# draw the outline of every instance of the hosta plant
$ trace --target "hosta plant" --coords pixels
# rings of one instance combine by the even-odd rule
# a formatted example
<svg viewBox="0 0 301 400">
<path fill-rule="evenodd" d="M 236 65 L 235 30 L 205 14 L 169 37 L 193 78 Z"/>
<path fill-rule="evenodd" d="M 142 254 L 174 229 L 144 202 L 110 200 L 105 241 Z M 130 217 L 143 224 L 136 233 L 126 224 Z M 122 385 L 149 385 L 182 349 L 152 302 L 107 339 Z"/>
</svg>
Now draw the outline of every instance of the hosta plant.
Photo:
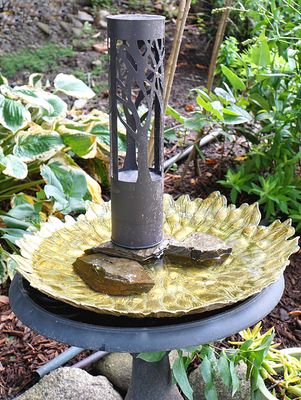
<svg viewBox="0 0 301 400">
<path fill-rule="evenodd" d="M 37 207 L 42 209 L 45 217 L 53 213 L 63 214 L 84 212 L 86 200 L 101 202 L 101 192 L 100 183 L 108 185 L 109 145 L 109 115 L 96 110 L 86 113 L 81 109 L 86 101 L 94 96 L 94 92 L 83 82 L 71 75 L 59 74 L 54 80 L 52 88 L 48 81 L 44 86 L 40 73 L 30 76 L 28 85 L 11 87 L 6 79 L 0 75 L 0 201 L 2 205 L 0 214 L 0 234 L 2 233 L 1 267 L 0 278 L 12 274 L 12 268 L 8 268 L 8 248 L 15 250 L 15 241 L 23 235 L 26 229 L 32 229 L 38 221 Z M 14 195 L 25 192 L 25 204 L 11 204 L 12 210 L 4 212 L 9 209 L 8 202 Z M 125 150 L 125 136 L 121 129 L 119 143 L 120 151 Z M 31 213 L 36 214 L 33 221 Z"/>
</svg>

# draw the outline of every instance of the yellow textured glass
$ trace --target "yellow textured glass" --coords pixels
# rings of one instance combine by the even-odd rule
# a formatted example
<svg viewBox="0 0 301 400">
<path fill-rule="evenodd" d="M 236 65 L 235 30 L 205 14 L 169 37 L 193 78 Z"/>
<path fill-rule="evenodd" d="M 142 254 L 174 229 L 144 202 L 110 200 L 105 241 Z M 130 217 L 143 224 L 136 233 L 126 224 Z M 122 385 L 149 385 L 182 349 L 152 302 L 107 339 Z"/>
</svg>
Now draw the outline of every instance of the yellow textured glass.
<svg viewBox="0 0 301 400">
<path fill-rule="evenodd" d="M 209 267 L 183 267 L 172 264 L 167 264 L 160 268 L 149 268 L 149 272 L 156 284 L 150 292 L 131 296 L 110 296 L 93 291 L 74 273 L 72 264 L 85 250 L 111 239 L 111 229 L 110 203 L 91 204 L 86 214 L 79 216 L 77 220 L 67 215 L 64 223 L 53 216 L 34 235 L 27 235 L 19 242 L 22 256 L 13 256 L 18 264 L 18 271 L 29 281 L 31 285 L 47 295 L 80 308 L 87 309 L 97 312 L 135 317 L 151 316 L 155 317 L 178 316 L 186 314 L 204 312 L 233 304 L 259 292 L 278 279 L 288 262 L 289 256 L 298 250 L 298 238 L 289 239 L 295 234 L 290 220 L 284 222 L 276 221 L 267 227 L 258 225 L 261 217 L 257 204 L 250 205 L 244 204 L 237 208 L 232 205 L 227 206 L 226 198 L 216 191 L 205 199 L 190 200 L 188 196 L 182 196 L 175 202 L 170 195 L 165 195 L 164 204 L 164 233 L 180 240 L 194 232 L 205 232 L 226 241 L 233 249 L 231 256 L 221 264 L 213 264 Z"/>
</svg>

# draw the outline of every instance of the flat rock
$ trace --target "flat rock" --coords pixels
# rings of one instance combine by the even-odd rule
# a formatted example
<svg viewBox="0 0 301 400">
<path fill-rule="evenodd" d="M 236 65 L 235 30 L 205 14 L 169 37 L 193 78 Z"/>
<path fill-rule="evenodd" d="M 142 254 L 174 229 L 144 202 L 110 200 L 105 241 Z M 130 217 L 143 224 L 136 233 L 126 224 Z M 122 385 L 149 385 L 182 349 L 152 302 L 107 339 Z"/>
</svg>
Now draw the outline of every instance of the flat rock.
<svg viewBox="0 0 301 400">
<path fill-rule="evenodd" d="M 36 25 L 41 31 L 50 36 L 52 34 L 51 30 L 47 24 L 41 22 L 37 22 Z"/>
<path fill-rule="evenodd" d="M 120 395 L 113 387 L 106 377 L 102 376 L 92 376 L 83 370 L 75 368 L 66 368 L 59 368 L 43 378 L 42 378 L 40 382 L 31 388 L 22 395 L 17 398 L 19 400 L 85 400 L 89 399 L 108 400 L 123 400 Z"/>
<path fill-rule="evenodd" d="M 110 257 L 100 253 L 81 256 L 78 258 L 73 265 L 75 271 L 85 282 L 89 286 L 94 290 L 103 293 L 111 295 L 127 295 L 138 294 L 149 291 L 154 286 L 154 282 L 150 277 L 147 272 L 138 262 L 124 258 Z"/>
<path fill-rule="evenodd" d="M 233 397 L 228 387 L 222 382 L 221 378 L 217 375 L 215 384 L 216 386 L 218 399 L 225 400 L 247 400 L 251 399 L 251 394 L 250 383 L 246 379 L 246 368 L 245 364 L 240 364 L 237 368 L 237 373 L 240 383 L 240 389 L 235 393 Z M 199 368 L 191 372 L 189 376 L 189 380 L 193 391 L 193 400 L 205 400 L 204 390 L 205 386 L 203 379 L 200 372 Z"/>
<path fill-rule="evenodd" d="M 111 13 L 106 10 L 99 10 L 96 15 L 95 19 L 96 25 L 97 25 L 102 28 L 105 29 L 107 28 L 107 16 Z"/>
<path fill-rule="evenodd" d="M 78 13 L 77 17 L 80 21 L 89 22 L 93 22 L 94 20 L 93 16 L 84 11 L 78 11 Z"/>
<path fill-rule="evenodd" d="M 152 258 L 158 258 L 162 256 L 164 251 L 168 245 L 168 240 L 164 240 L 158 245 L 150 248 L 144 249 L 139 249 L 137 250 L 124 248 L 116 245 L 110 241 L 102 244 L 94 248 L 89 249 L 85 251 L 86 254 L 90 254 L 101 253 L 111 256 L 126 258 L 132 260 L 143 262 L 148 260 Z"/>
<path fill-rule="evenodd" d="M 110 382 L 119 390 L 124 393 L 127 392 L 131 378 L 132 370 L 132 356 L 127 353 L 110 353 L 102 359 L 95 363 L 94 366 L 96 372 L 107 377 Z M 177 351 L 173 350 L 175 351 L 171 351 L 169 355 L 170 362 L 171 366 L 177 357 Z"/>
<path fill-rule="evenodd" d="M 214 236 L 204 233 L 194 233 L 181 241 L 171 238 L 169 242 L 169 246 L 165 249 L 164 254 L 170 258 L 185 258 L 200 261 L 204 261 L 221 258 L 231 254 L 232 248 L 228 246 L 225 242 L 218 238 Z"/>
</svg>

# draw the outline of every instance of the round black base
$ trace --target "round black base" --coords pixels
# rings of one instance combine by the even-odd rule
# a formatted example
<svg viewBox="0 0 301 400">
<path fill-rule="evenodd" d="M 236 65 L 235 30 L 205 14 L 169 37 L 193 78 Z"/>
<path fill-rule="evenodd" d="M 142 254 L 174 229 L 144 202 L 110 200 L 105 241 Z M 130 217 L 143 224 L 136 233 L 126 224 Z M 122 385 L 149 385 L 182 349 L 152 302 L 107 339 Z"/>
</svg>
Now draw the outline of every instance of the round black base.
<svg viewBox="0 0 301 400">
<path fill-rule="evenodd" d="M 19 275 L 16 275 L 11 285 L 9 294 L 11 307 L 17 316 L 29 327 L 41 334 L 58 341 L 82 348 L 102 350 L 110 352 L 127 352 L 135 354 L 142 352 L 165 351 L 211 342 L 231 335 L 256 323 L 269 313 L 278 303 L 282 295 L 284 287 L 284 281 L 283 276 L 276 282 L 258 294 L 238 304 L 209 313 L 198 314 L 176 318 L 147 318 L 141 319 L 111 316 L 94 313 L 73 307 L 44 295 L 37 290 L 30 287 L 29 283 Z M 132 379 L 126 400 L 180 400 L 181 396 L 176 387 L 172 382 L 168 357 L 156 363 L 148 363 L 134 357 Z"/>
<path fill-rule="evenodd" d="M 32 288 L 27 281 L 17 274 L 10 287 L 10 303 L 13 310 L 23 323 L 41 334 L 56 340 L 73 346 L 111 352 L 127 352 L 132 353 L 162 351 L 183 348 L 213 341 L 229 336 L 256 323 L 265 316 L 276 306 L 282 295 L 284 287 L 284 281 L 283 276 L 275 283 L 271 285 L 260 293 L 238 304 L 209 313 L 195 314 L 183 317 L 173 318 L 135 318 L 119 317 L 99 314 L 73 307 L 44 295 L 37 290 Z"/>
</svg>

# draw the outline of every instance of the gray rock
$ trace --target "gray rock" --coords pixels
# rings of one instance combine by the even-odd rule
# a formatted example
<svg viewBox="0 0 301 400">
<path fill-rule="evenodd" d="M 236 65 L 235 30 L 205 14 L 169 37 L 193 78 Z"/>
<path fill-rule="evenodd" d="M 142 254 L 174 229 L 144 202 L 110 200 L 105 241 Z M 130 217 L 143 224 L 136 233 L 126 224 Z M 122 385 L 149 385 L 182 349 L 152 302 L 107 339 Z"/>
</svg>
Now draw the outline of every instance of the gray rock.
<svg viewBox="0 0 301 400">
<path fill-rule="evenodd" d="M 221 379 L 217 376 L 216 381 L 216 386 L 218 398 L 220 400 L 250 400 L 251 396 L 250 383 L 245 379 L 246 375 L 246 367 L 244 364 L 240 364 L 237 369 L 237 373 L 240 381 L 240 388 L 238 392 L 232 397 L 232 396 L 227 386 L 223 383 Z M 190 384 L 193 390 L 193 400 L 205 400 L 204 389 L 204 382 L 199 369 L 200 368 L 193 370 L 189 377 Z"/>
<path fill-rule="evenodd" d="M 82 22 L 76 18 L 72 18 L 72 22 L 75 28 L 79 29 L 83 29 L 83 25 L 84 26 Z"/>
<path fill-rule="evenodd" d="M 99 10 L 96 15 L 95 20 L 96 25 L 97 25 L 102 28 L 105 29 L 107 28 L 107 21 L 106 17 L 111 13 L 106 10 Z"/>
<path fill-rule="evenodd" d="M 101 376 L 94 377 L 81 369 L 64 367 L 66 368 L 59 368 L 43 378 L 40 382 L 27 391 L 22 395 L 18 397 L 18 400 L 85 400 L 89 399 L 108 400 L 122 400 L 122 398 L 118 392 L 114 390 L 114 389 L 110 382 L 105 377 Z"/>
<path fill-rule="evenodd" d="M 85 253 L 88 254 L 102 253 L 110 256 L 121 257 L 141 262 L 146 261 L 152 258 L 159 258 L 163 253 L 163 252 L 168 245 L 168 241 L 164 240 L 158 245 L 150 248 L 134 250 L 135 249 L 128 249 L 115 245 L 111 241 L 103 243 L 96 247 L 89 249 L 85 250 Z"/>
<path fill-rule="evenodd" d="M 125 393 L 128 389 L 131 377 L 132 365 L 132 356 L 127 353 L 111 353 L 106 356 L 95 364 L 95 368 L 96 372 L 100 374 L 105 376 L 115 387 Z"/>
<path fill-rule="evenodd" d="M 51 30 L 47 24 L 41 22 L 37 22 L 36 25 L 41 31 L 50 36 L 52 32 L 51 31 Z"/>
<path fill-rule="evenodd" d="M 142 265 L 135 261 L 122 258 L 112 257 L 99 253 L 94 254 L 85 255 L 76 259 L 73 265 L 75 271 L 84 281 L 88 285 L 95 291 L 112 295 L 127 295 L 138 294 L 149 291 L 154 286 L 154 282 L 151 278 L 146 270 Z"/>
<path fill-rule="evenodd" d="M 95 368 L 96 372 L 100 374 L 105 376 L 116 388 L 125 393 L 128 389 L 131 378 L 132 370 L 132 358 L 130 354 L 126 353 L 111 353 L 106 356 L 95 364 Z M 171 366 L 177 357 L 177 351 L 171 351 L 169 357 Z"/>
<path fill-rule="evenodd" d="M 218 238 L 214 236 L 204 233 L 194 233 L 181 241 L 171 238 L 168 248 L 163 253 L 170 258 L 185 258 L 200 261 L 206 260 L 217 259 L 223 256 L 229 255 L 232 250 L 225 242 Z"/>
<path fill-rule="evenodd" d="M 74 28 L 73 26 L 72 31 L 73 35 L 76 37 L 80 37 L 82 33 L 82 29 Z"/>
<path fill-rule="evenodd" d="M 64 21 L 60 21 L 59 23 L 60 25 L 63 29 L 65 31 L 69 33 L 72 31 L 72 25 L 69 23 Z"/>
<path fill-rule="evenodd" d="M 78 11 L 78 15 L 77 17 L 80 21 L 87 22 L 94 22 L 94 19 L 92 15 L 87 13 L 88 12 L 82 11 Z"/>
</svg>

